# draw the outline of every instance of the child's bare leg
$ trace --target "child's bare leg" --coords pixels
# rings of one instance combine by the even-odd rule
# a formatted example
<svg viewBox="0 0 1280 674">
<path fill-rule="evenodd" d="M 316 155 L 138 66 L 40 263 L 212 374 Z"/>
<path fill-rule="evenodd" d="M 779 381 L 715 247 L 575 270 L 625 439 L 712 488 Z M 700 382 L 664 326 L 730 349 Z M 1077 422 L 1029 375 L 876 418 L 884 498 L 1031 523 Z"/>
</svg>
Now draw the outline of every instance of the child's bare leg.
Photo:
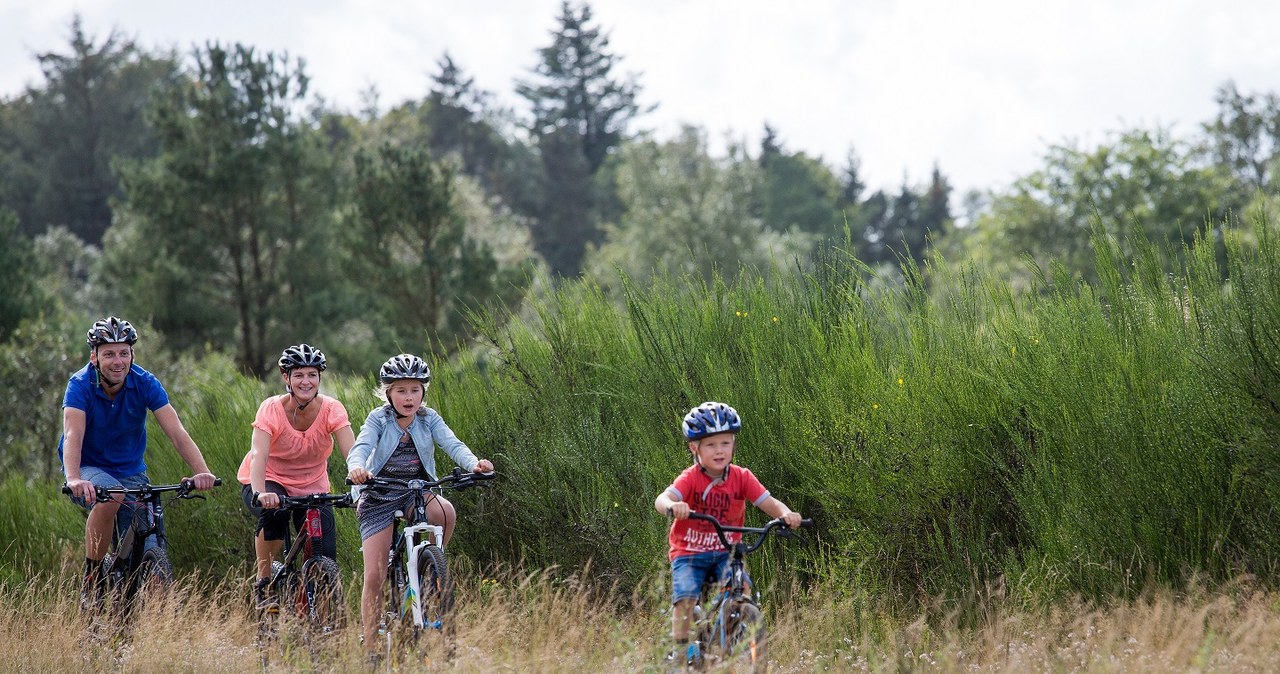
<svg viewBox="0 0 1280 674">
<path fill-rule="evenodd" d="M 677 643 L 686 643 L 689 639 L 689 630 L 690 618 L 695 599 L 682 599 L 674 603 L 672 615 L 672 634 L 673 640 Z"/>
</svg>

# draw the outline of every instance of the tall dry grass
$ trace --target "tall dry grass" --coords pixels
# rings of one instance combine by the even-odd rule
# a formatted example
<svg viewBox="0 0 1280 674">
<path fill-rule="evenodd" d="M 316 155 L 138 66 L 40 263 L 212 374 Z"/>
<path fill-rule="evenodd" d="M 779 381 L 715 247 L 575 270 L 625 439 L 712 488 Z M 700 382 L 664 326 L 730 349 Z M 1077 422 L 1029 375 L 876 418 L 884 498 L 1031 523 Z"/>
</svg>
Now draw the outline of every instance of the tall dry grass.
<svg viewBox="0 0 1280 674">
<path fill-rule="evenodd" d="M 962 612 L 937 601 L 913 619 L 903 620 L 869 612 L 818 588 L 793 605 L 769 607 L 771 672 L 1269 672 L 1280 655 L 1280 596 L 1241 582 L 1213 591 L 1195 587 L 1185 591 L 1153 590 L 1134 599 L 1098 606 L 1077 601 L 1054 604 L 1042 610 L 1019 608 L 1002 596 L 988 600 L 978 612 Z M 186 578 L 165 602 L 149 606 L 140 618 L 124 629 L 102 619 L 88 620 L 79 613 L 72 591 L 75 576 L 70 571 L 3 587 L 0 601 L 0 672 L 124 671 L 139 672 L 325 672 L 368 671 L 354 620 L 341 632 L 312 643 L 287 625 L 276 641 L 263 648 L 238 584 Z M 378 672 L 663 672 L 668 617 L 662 599 L 650 593 L 624 595 L 590 586 L 585 574 L 527 573 L 512 569 L 479 573 L 463 569 L 459 575 L 456 650 L 448 656 L 441 636 L 432 633 L 378 666 Z"/>
</svg>

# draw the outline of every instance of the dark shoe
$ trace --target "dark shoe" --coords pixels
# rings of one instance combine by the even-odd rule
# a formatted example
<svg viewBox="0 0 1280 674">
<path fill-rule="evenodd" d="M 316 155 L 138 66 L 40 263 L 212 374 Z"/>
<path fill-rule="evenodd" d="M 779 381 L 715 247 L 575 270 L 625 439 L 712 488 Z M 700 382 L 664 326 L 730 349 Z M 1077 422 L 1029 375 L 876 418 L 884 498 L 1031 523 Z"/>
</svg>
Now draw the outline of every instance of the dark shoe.
<svg viewBox="0 0 1280 674">
<path fill-rule="evenodd" d="M 278 611 L 278 605 L 274 597 L 274 593 L 269 591 L 270 578 L 264 578 L 257 581 L 254 588 L 254 605 L 258 610 L 267 611 Z"/>
</svg>

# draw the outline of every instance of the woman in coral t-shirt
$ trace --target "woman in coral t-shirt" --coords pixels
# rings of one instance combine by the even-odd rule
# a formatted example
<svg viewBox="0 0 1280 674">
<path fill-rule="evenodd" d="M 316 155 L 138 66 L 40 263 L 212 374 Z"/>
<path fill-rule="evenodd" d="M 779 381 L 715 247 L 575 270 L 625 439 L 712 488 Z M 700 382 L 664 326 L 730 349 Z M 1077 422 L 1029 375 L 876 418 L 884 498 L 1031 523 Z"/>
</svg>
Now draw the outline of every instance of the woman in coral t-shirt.
<svg viewBox="0 0 1280 674">
<path fill-rule="evenodd" d="M 278 511 L 281 495 L 298 496 L 330 492 L 327 462 L 336 444 L 345 459 L 355 440 L 347 412 L 340 401 L 319 393 L 321 372 L 326 368 L 324 353 L 306 344 L 285 348 L 279 360 L 279 366 L 287 393 L 263 400 L 254 419 L 251 446 L 238 471 L 245 506 L 259 519 L 254 540 L 258 580 L 254 597 L 261 602 L 273 559 L 280 553 L 290 519 L 287 511 Z M 332 505 L 323 505 L 320 509 L 323 538 L 314 553 L 336 559 L 336 536 Z M 306 511 L 299 509 L 292 514 L 294 527 L 301 526 Z"/>
</svg>

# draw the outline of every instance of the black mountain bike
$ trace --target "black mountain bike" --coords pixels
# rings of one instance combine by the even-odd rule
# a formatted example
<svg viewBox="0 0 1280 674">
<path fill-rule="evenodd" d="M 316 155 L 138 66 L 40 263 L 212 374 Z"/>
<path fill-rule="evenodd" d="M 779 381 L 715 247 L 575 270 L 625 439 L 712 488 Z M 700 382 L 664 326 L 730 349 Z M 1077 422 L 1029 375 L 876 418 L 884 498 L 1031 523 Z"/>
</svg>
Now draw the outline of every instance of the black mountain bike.
<svg viewBox="0 0 1280 674">
<path fill-rule="evenodd" d="M 85 609 L 93 612 L 114 611 L 126 617 L 141 600 L 162 595 L 174 581 L 173 569 L 168 553 L 168 543 L 163 527 L 165 506 L 179 499 L 204 499 L 204 495 L 192 494 L 194 483 L 186 481 L 177 484 L 149 485 L 137 488 L 114 488 L 94 487 L 98 501 L 106 501 L 119 494 L 125 497 L 120 507 L 133 509 L 130 524 L 121 535 L 113 533 L 111 551 L 102 559 L 98 572 L 99 582 L 84 588 L 82 595 L 88 600 Z M 64 483 L 61 492 L 71 494 L 70 488 Z M 221 479 L 215 479 L 215 486 L 221 485 Z M 173 493 L 166 501 L 164 494 Z M 155 541 L 149 548 L 148 541 Z"/>
<path fill-rule="evenodd" d="M 443 546 L 443 527 L 429 523 L 426 514 L 427 495 L 448 490 L 463 490 L 497 478 L 496 472 L 480 473 L 467 473 L 456 467 L 451 474 L 434 481 L 418 479 L 369 478 L 363 488 L 382 494 L 409 494 L 409 511 L 397 510 L 394 522 L 394 531 L 388 557 L 384 594 L 387 608 L 380 621 L 378 633 L 385 636 L 386 656 L 391 657 L 393 643 L 399 640 L 415 640 L 422 630 L 438 630 L 448 636 L 447 615 L 453 605 L 454 591 Z"/>
<path fill-rule="evenodd" d="M 704 587 L 704 601 L 694 607 L 691 626 L 696 644 L 692 665 L 699 670 L 731 663 L 751 672 L 762 673 L 767 670 L 766 629 L 762 611 L 746 585 L 745 558 L 760 547 L 770 533 L 780 536 L 791 536 L 791 529 L 780 519 L 771 520 L 763 527 L 742 527 L 723 525 L 713 516 L 691 511 L 689 518 L 707 521 L 713 525 L 721 542 L 730 552 L 729 577 L 710 593 Z M 743 540 L 731 544 L 726 535 L 729 531 L 744 534 Z M 801 520 L 801 527 L 813 527 L 813 520 Z M 748 542 L 745 535 L 756 535 L 754 541 Z"/>
<path fill-rule="evenodd" d="M 319 507 L 326 504 L 338 507 L 350 507 L 354 504 L 349 494 L 329 494 L 325 493 L 294 497 L 280 496 L 280 510 L 305 509 L 306 515 L 296 538 L 292 534 L 292 526 L 287 526 L 283 546 L 286 551 L 283 559 L 272 561 L 271 573 L 263 593 L 265 601 L 258 607 L 263 636 L 274 636 L 282 615 L 292 615 L 313 632 L 327 635 L 342 626 L 345 620 L 342 585 L 337 562 L 329 557 L 312 553 L 324 535 Z"/>
</svg>

